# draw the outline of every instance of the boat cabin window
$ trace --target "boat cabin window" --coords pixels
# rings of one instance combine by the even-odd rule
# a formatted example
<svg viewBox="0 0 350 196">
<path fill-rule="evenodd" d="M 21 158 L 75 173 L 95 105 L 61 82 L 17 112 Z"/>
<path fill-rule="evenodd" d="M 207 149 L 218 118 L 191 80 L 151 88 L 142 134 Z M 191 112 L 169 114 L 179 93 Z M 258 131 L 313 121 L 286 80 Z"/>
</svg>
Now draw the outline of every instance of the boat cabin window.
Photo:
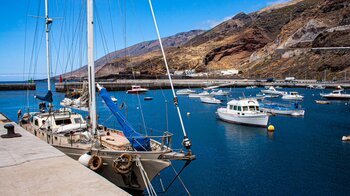
<svg viewBox="0 0 350 196">
<path fill-rule="evenodd" d="M 237 110 L 240 111 L 241 111 L 241 106 L 237 106 Z"/>
<path fill-rule="evenodd" d="M 74 122 L 77 124 L 81 124 L 82 123 L 81 118 L 74 118 Z"/>
<path fill-rule="evenodd" d="M 231 110 L 233 110 L 233 105 L 230 105 L 229 108 Z"/>
<path fill-rule="evenodd" d="M 257 107 L 256 105 L 256 111 L 259 111 L 260 110 L 258 105 Z"/>
<path fill-rule="evenodd" d="M 234 106 L 234 110 L 237 110 L 237 106 Z"/>
<path fill-rule="evenodd" d="M 249 111 L 255 111 L 255 106 L 249 106 Z"/>
<path fill-rule="evenodd" d="M 59 120 L 55 120 L 56 125 L 67 125 L 72 123 L 70 119 L 57 119 Z"/>
<path fill-rule="evenodd" d="M 38 119 L 35 119 L 34 121 L 34 125 L 39 126 Z"/>
<path fill-rule="evenodd" d="M 243 106 L 243 111 L 248 111 L 248 107 L 247 106 Z"/>
</svg>

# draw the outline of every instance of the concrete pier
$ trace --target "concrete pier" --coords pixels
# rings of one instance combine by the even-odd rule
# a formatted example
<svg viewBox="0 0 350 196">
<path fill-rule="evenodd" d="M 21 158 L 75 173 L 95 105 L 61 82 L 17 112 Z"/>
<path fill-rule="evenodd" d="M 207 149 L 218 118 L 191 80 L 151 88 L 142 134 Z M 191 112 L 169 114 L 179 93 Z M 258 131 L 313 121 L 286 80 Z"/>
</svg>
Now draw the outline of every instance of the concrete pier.
<svg viewBox="0 0 350 196">
<path fill-rule="evenodd" d="M 100 195 L 130 195 L 96 173 L 85 167 L 56 149 L 32 135 L 15 123 L 8 120 L 5 116 L 0 113 L 0 135 L 6 134 L 7 130 L 4 127 L 5 124 L 11 124 L 15 126 L 15 132 L 21 134 L 21 137 L 9 138 L 0 138 L 0 195 L 14 196 L 21 195 Z"/>
<path fill-rule="evenodd" d="M 35 90 L 36 88 L 36 84 L 34 83 L 0 83 L 0 90 L 4 91 L 11 90 Z"/>
<path fill-rule="evenodd" d="M 350 82 L 316 82 L 316 80 L 296 80 L 292 82 L 287 82 L 283 80 L 277 80 L 273 82 L 268 82 L 256 80 L 240 79 L 174 79 L 173 82 L 175 88 L 199 88 L 216 85 L 222 87 L 234 87 L 259 86 L 279 86 L 288 88 L 297 87 L 305 88 L 309 85 L 322 85 L 328 88 L 336 88 L 337 86 L 341 86 L 344 88 L 350 88 Z M 165 79 L 151 80 L 140 79 L 138 80 L 118 80 L 111 82 L 98 82 L 108 90 L 113 91 L 125 91 L 131 89 L 131 85 L 139 85 L 151 89 L 166 89 L 170 88 L 169 80 Z M 56 92 L 65 92 L 69 89 L 82 88 L 82 82 L 69 82 L 67 83 L 56 83 Z"/>
</svg>

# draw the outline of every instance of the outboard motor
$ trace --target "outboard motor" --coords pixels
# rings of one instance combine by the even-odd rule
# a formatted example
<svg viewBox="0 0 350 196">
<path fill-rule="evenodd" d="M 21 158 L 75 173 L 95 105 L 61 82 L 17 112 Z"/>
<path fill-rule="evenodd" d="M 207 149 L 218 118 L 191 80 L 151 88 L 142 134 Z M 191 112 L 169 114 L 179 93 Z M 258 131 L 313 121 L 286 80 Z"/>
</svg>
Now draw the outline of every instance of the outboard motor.
<svg viewBox="0 0 350 196">
<path fill-rule="evenodd" d="M 39 108 L 40 112 L 44 113 L 46 110 L 46 103 L 45 102 L 41 102 L 40 104 L 39 102 Z"/>
</svg>

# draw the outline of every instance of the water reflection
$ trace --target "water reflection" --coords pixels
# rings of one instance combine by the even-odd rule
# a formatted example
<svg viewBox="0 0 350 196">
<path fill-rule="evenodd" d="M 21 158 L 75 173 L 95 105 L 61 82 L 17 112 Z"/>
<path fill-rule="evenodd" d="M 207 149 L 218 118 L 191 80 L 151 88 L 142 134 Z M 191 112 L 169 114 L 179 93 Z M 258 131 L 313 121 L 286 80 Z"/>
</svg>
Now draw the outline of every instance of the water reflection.
<svg viewBox="0 0 350 196">
<path fill-rule="evenodd" d="M 225 131 L 225 135 L 227 140 L 233 140 L 237 141 L 241 143 L 244 143 L 249 141 L 257 136 L 265 136 L 266 134 L 266 130 L 265 128 L 257 127 L 246 126 L 242 125 L 232 124 L 220 121 L 218 125 L 223 127 Z"/>
</svg>

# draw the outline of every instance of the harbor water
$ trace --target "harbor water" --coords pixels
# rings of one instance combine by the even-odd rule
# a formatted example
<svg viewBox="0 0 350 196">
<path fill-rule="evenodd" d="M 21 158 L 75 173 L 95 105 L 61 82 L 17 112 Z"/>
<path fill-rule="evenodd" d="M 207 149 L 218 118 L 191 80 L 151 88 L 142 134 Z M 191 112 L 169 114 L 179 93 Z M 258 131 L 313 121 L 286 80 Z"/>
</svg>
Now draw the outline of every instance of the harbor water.
<svg viewBox="0 0 350 196">
<path fill-rule="evenodd" d="M 290 91 L 296 91 L 305 96 L 304 101 L 299 102 L 306 111 L 304 117 L 276 116 L 270 116 L 270 123 L 274 125 L 275 133 L 268 133 L 265 128 L 250 127 L 226 123 L 218 119 L 215 113 L 218 107 L 223 107 L 229 99 L 257 94 L 262 89 L 231 88 L 229 97 L 219 97 L 225 101 L 223 105 L 210 105 L 201 103 L 200 99 L 183 96 L 179 96 L 179 102 L 187 133 L 193 144 L 192 149 L 197 158 L 184 171 L 181 175 L 182 180 L 192 195 L 325 195 L 348 195 L 350 191 L 350 142 L 341 141 L 342 135 L 350 135 L 350 103 L 342 101 L 332 102 L 328 105 L 320 105 L 315 103 L 314 99 L 320 99 L 319 93 L 332 91 L 328 89 L 322 90 L 297 88 L 283 90 Z M 109 92 L 118 99 L 118 106 L 122 105 L 126 115 L 135 128 L 146 134 L 145 127 L 149 135 L 161 135 L 168 127 L 170 132 L 174 133 L 173 148 L 182 148 L 181 143 L 183 136 L 170 90 L 152 90 L 143 95 L 133 95 L 127 94 L 123 91 Z M 13 120 L 17 120 L 17 111 L 22 108 L 22 113 L 26 112 L 28 105 L 31 111 L 37 111 L 39 101 L 34 100 L 33 96 L 37 94 L 44 95 L 46 91 L 46 83 L 38 82 L 36 91 L 0 91 L 0 111 Z M 99 123 L 111 127 L 120 128 L 116 121 L 99 96 L 97 102 Z M 153 180 L 154 187 L 160 192 L 162 188 L 160 178 L 165 186 L 170 183 L 175 175 L 171 167 Z M 187 193 L 178 179 L 165 195 L 184 195 Z M 59 101 L 64 98 L 64 94 L 54 92 L 54 107 L 59 108 Z M 183 162 L 173 163 L 177 170 L 181 169 Z M 143 96 L 153 97 L 152 101 L 145 101 Z M 282 102 L 281 98 L 277 98 L 273 101 Z"/>
</svg>

